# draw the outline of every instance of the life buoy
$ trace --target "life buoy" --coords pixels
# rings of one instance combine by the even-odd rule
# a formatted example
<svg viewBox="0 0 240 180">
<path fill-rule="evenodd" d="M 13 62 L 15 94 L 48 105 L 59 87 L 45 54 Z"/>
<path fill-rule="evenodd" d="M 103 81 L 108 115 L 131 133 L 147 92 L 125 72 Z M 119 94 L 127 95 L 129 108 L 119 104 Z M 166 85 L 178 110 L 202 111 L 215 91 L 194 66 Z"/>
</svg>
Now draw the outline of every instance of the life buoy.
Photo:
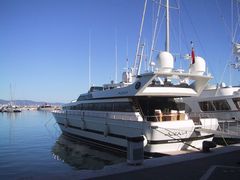
<svg viewBox="0 0 240 180">
<path fill-rule="evenodd" d="M 139 89 L 141 86 L 141 82 L 137 82 L 135 85 L 135 89 Z"/>
</svg>

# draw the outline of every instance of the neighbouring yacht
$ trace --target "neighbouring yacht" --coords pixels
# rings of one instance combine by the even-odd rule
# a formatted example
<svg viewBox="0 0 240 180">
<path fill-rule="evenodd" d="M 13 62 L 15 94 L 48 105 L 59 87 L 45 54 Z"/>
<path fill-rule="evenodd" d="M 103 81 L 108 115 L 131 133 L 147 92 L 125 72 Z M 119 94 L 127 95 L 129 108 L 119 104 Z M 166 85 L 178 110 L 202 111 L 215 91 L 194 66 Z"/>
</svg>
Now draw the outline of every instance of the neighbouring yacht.
<svg viewBox="0 0 240 180">
<path fill-rule="evenodd" d="M 80 95 L 77 100 L 63 106 L 63 110 L 54 111 L 53 114 L 64 135 L 78 138 L 82 140 L 93 142 L 102 145 L 124 150 L 127 148 L 127 138 L 144 136 L 144 151 L 147 153 L 167 153 L 173 151 L 187 150 L 194 149 L 201 150 L 203 141 L 211 141 L 214 135 L 212 132 L 218 128 L 218 120 L 215 118 L 197 118 L 191 119 L 188 115 L 188 108 L 183 102 L 183 97 L 198 96 L 211 78 L 211 75 L 206 73 L 205 60 L 200 57 L 195 57 L 192 51 L 192 62 L 186 71 L 174 69 L 174 60 L 173 56 L 169 51 L 169 1 L 166 0 L 166 17 L 167 34 L 165 51 L 160 52 L 157 57 L 157 62 L 152 72 L 140 73 L 140 66 L 143 55 L 138 42 L 136 57 L 140 58 L 135 62 L 133 68 L 123 73 L 122 81 L 118 83 L 113 82 L 99 86 L 92 86 L 87 93 Z M 144 6 L 144 13 L 146 8 L 146 0 Z M 212 131 L 203 131 L 207 129 Z"/>
<path fill-rule="evenodd" d="M 219 85 L 210 85 L 206 87 L 203 91 L 200 96 L 196 97 L 184 98 L 184 102 L 188 104 L 191 108 L 191 114 L 194 115 L 198 114 L 202 117 L 214 117 L 219 119 L 219 122 L 231 121 L 235 121 L 236 120 L 240 121 L 240 86 L 230 87 L 232 86 L 226 86 L 224 82 Z"/>
<path fill-rule="evenodd" d="M 196 97 L 184 98 L 184 102 L 188 104 L 191 108 L 191 115 L 195 116 L 197 114 L 202 117 L 214 117 L 219 119 L 219 122 L 223 123 L 226 122 L 226 123 L 240 121 L 240 85 L 236 86 L 227 85 L 223 82 L 216 85 L 207 85 L 203 91 L 200 96 Z M 240 43 L 239 43 L 236 35 L 240 33 L 240 17 L 239 13 L 240 9 L 240 1 L 228 1 L 231 6 L 232 32 L 234 29 L 234 33 L 232 33 L 231 42 L 231 61 L 228 60 L 228 66 L 230 69 L 230 74 L 233 69 L 240 71 Z M 239 76 L 234 77 L 239 81 Z M 231 73 L 229 76 L 232 77 Z"/>
</svg>

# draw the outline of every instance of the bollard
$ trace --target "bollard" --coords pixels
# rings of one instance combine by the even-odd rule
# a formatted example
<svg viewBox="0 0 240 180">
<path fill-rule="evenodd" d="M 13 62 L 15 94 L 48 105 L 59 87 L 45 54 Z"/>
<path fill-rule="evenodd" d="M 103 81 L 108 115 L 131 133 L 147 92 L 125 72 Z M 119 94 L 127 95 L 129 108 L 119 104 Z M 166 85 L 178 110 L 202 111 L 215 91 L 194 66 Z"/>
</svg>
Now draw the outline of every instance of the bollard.
<svg viewBox="0 0 240 180">
<path fill-rule="evenodd" d="M 127 144 L 128 142 L 127 151 L 127 163 L 131 165 L 141 165 L 143 163 L 144 157 L 144 148 L 143 144 L 144 138 L 143 136 L 138 136 L 140 137 L 127 137 Z"/>
<path fill-rule="evenodd" d="M 215 148 L 216 146 L 216 144 L 214 142 L 210 141 L 203 141 L 202 146 L 202 151 L 205 152 L 210 152 L 210 148 Z"/>
</svg>

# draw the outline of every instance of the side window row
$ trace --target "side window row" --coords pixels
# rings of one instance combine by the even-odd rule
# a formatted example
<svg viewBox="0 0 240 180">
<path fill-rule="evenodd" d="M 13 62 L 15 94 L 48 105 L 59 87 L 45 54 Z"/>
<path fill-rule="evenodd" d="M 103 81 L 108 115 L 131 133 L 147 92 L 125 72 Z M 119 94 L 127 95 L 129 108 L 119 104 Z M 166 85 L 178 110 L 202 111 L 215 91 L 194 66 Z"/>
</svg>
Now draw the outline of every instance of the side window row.
<svg viewBox="0 0 240 180">
<path fill-rule="evenodd" d="M 230 110 L 230 107 L 226 100 L 218 100 L 214 101 L 205 101 L 199 102 L 200 109 L 203 111 L 215 111 L 215 110 L 219 111 L 226 110 Z"/>
<path fill-rule="evenodd" d="M 115 102 L 113 103 L 90 103 L 80 104 L 73 106 L 64 107 L 63 109 L 68 110 L 85 110 L 102 111 L 108 111 L 125 112 L 133 112 L 133 107 L 131 103 L 127 102 Z"/>
</svg>

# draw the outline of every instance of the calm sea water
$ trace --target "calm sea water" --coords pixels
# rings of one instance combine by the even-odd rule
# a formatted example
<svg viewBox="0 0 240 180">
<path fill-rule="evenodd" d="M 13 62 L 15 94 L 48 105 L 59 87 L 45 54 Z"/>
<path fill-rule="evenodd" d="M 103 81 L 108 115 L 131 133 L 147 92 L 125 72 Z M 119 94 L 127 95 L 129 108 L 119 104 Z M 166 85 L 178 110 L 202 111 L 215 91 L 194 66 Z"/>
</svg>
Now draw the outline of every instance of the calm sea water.
<svg viewBox="0 0 240 180">
<path fill-rule="evenodd" d="M 106 152 L 80 142 L 74 141 L 63 136 L 51 113 L 38 111 L 24 111 L 20 113 L 0 113 L 0 179 L 13 179 L 34 177 L 51 175 L 70 174 L 77 172 L 84 169 L 101 169 L 106 165 L 114 164 L 126 161 L 126 158 L 110 152 Z"/>
</svg>

